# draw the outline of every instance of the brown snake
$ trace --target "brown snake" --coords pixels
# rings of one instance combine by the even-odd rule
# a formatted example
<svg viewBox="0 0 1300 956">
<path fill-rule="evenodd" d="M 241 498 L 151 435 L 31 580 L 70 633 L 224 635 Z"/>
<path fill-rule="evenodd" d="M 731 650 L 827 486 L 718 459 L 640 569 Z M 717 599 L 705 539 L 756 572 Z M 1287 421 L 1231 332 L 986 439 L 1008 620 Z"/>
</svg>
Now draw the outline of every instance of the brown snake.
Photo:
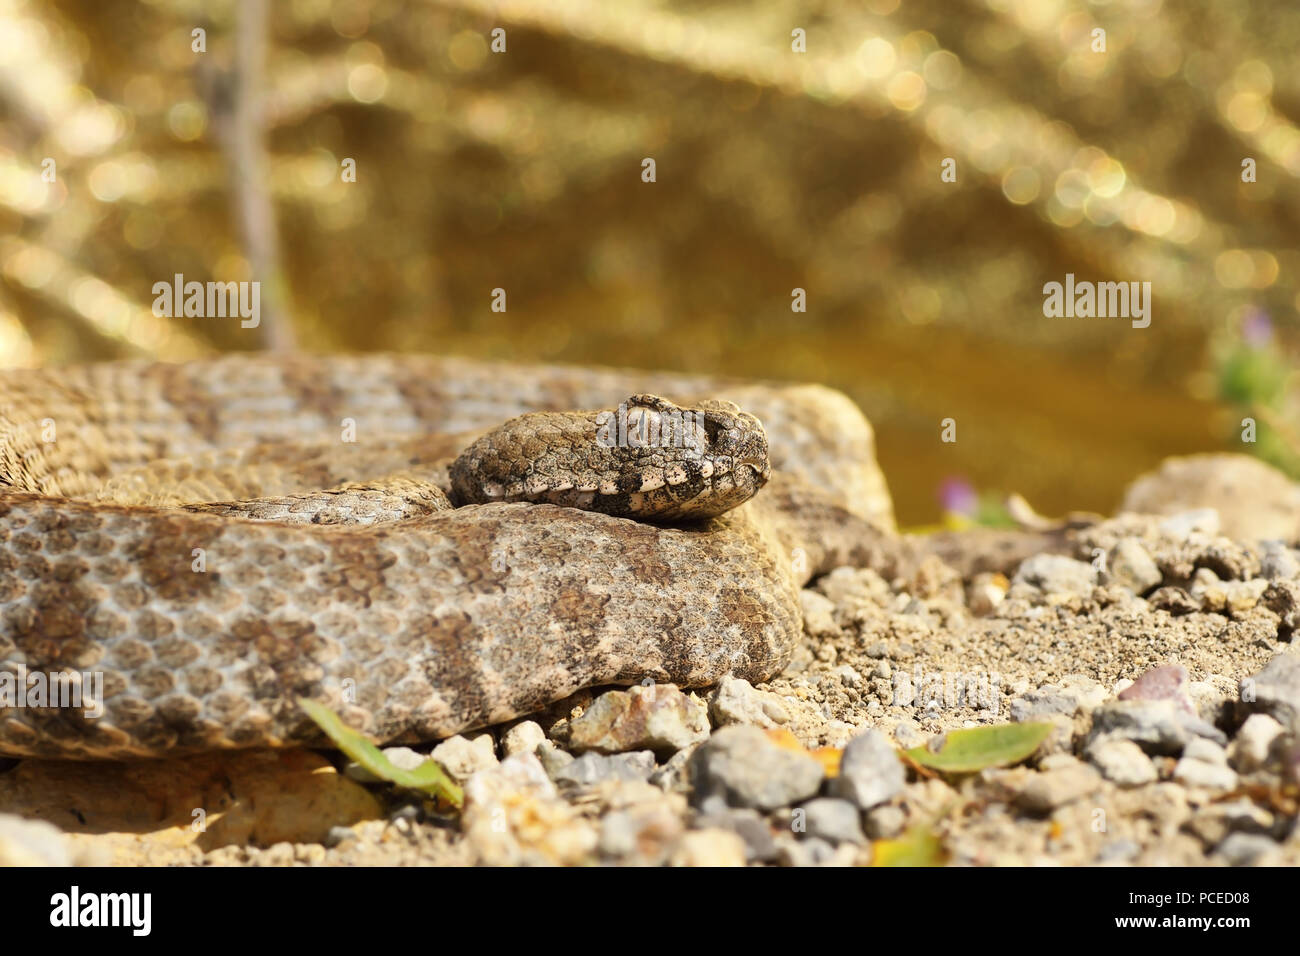
<svg viewBox="0 0 1300 956">
<path fill-rule="evenodd" d="M 258 355 L 168 365 L 130 362 L 0 373 L 0 754 L 80 758 L 116 758 L 319 741 L 320 735 L 295 702 L 305 696 L 337 709 L 347 723 L 382 741 L 428 740 L 527 714 L 585 687 L 653 680 L 698 688 L 731 673 L 757 682 L 782 670 L 802 629 L 798 590 L 812 575 L 840 564 L 879 561 L 893 530 L 889 499 L 875 461 L 871 427 L 846 396 L 818 386 L 743 383 L 680 375 L 398 356 L 312 358 Z M 14 696 L 36 674 L 101 687 L 98 709 Z"/>
</svg>

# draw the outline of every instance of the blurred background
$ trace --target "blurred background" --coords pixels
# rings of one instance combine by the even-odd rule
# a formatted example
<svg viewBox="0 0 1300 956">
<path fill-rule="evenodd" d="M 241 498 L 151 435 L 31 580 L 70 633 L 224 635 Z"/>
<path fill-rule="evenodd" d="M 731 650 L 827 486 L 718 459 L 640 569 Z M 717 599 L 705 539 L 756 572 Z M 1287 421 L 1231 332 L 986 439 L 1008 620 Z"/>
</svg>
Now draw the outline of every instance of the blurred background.
<svg viewBox="0 0 1300 956">
<path fill-rule="evenodd" d="M 902 525 L 922 525 L 1002 491 L 1019 491 L 1042 512 L 1113 508 L 1126 481 L 1170 454 L 1216 449 L 1248 450 L 1297 473 L 1292 355 L 1300 306 L 1300 5 L 1282 0 L 840 0 L 748 3 L 701 0 L 276 0 L 0 0 L 0 365 L 13 367 L 144 356 L 173 360 L 234 349 L 407 350 L 538 361 L 614 364 L 824 382 L 847 391 L 871 417 Z M 262 326 L 244 330 L 237 319 L 155 317 L 152 286 L 179 273 L 195 281 L 261 280 Z M 1126 319 L 1043 317 L 1043 283 L 1077 279 L 1152 282 L 1151 327 L 1134 330 Z M 1258 419 L 1258 443 L 1242 445 L 1243 416 Z M 957 443 L 939 441 L 942 419 L 957 420 Z M 506 289 L 507 312 L 491 311 L 494 288 Z M 806 290 L 807 312 L 791 311 L 793 289 Z M 954 159 L 956 182 L 941 181 L 943 160 Z M 644 158 L 655 159 L 655 182 L 643 182 Z M 493 30 L 504 30 L 505 52 L 493 52 Z"/>
</svg>

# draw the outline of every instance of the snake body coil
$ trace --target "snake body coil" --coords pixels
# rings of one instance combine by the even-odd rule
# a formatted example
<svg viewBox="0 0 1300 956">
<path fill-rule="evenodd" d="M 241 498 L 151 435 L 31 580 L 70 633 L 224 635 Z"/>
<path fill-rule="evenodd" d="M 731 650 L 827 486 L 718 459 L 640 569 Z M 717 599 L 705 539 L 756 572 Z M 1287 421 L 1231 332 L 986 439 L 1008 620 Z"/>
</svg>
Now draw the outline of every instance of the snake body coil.
<svg viewBox="0 0 1300 956">
<path fill-rule="evenodd" d="M 234 356 L 186 364 L 120 363 L 0 374 L 0 754 L 114 758 L 317 741 L 320 735 L 295 702 L 305 696 L 336 709 L 349 724 L 384 742 L 432 739 L 522 715 L 588 686 L 653 680 L 703 687 L 730 673 L 761 681 L 784 667 L 801 630 L 798 589 L 811 575 L 837 564 L 872 560 L 892 521 L 869 426 L 846 397 L 818 386 L 757 385 L 674 375 L 392 356 L 309 358 Z M 34 692 L 42 680 L 87 691 L 77 707 Z"/>
</svg>

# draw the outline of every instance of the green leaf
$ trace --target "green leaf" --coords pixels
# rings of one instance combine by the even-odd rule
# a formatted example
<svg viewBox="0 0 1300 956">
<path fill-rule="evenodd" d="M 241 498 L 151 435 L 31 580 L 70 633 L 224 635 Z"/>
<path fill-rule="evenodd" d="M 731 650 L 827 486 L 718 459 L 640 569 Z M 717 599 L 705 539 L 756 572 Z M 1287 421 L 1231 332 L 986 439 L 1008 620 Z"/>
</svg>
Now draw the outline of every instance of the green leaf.
<svg viewBox="0 0 1300 956">
<path fill-rule="evenodd" d="M 938 836 L 925 824 L 919 824 L 909 828 L 899 839 L 874 841 L 871 866 L 890 867 L 920 867 L 941 866 L 947 861 L 947 855 Z"/>
<path fill-rule="evenodd" d="M 920 765 L 943 772 L 958 773 L 976 772 L 991 767 L 1007 766 L 1020 762 L 1033 754 L 1050 733 L 1053 725 L 1046 723 L 1021 723 L 967 729 L 948 732 L 937 751 L 932 751 L 928 745 L 905 751 L 906 755 Z"/>
<path fill-rule="evenodd" d="M 406 770 L 396 766 L 373 744 L 356 731 L 346 726 L 338 715 L 329 708 L 301 697 L 298 702 L 303 709 L 342 752 L 375 776 L 399 786 L 429 794 L 457 808 L 463 805 L 463 791 L 436 761 L 428 760 L 414 769 Z"/>
</svg>

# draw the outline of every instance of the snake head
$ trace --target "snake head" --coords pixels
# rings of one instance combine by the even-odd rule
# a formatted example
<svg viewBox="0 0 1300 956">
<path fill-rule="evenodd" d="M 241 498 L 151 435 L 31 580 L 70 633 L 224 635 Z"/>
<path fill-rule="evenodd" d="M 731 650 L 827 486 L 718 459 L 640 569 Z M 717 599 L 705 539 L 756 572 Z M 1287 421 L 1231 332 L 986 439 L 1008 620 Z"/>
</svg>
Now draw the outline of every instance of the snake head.
<svg viewBox="0 0 1300 956">
<path fill-rule="evenodd" d="M 704 400 L 682 407 L 656 395 L 635 394 L 611 410 L 566 413 L 544 412 L 521 416 L 484 436 L 462 454 L 451 468 L 453 496 L 460 504 L 521 501 L 545 502 L 646 521 L 698 520 L 717 516 L 752 497 L 771 476 L 766 435 L 760 421 L 728 401 Z"/>
<path fill-rule="evenodd" d="M 605 482 L 602 490 L 619 499 L 596 509 L 646 520 L 700 519 L 716 516 L 746 501 L 764 485 L 771 474 L 766 436 L 760 421 L 731 402 L 707 399 L 682 407 L 653 394 L 634 394 L 612 411 L 598 414 L 598 442 L 611 453 L 611 463 L 619 475 L 616 481 Z"/>
</svg>

